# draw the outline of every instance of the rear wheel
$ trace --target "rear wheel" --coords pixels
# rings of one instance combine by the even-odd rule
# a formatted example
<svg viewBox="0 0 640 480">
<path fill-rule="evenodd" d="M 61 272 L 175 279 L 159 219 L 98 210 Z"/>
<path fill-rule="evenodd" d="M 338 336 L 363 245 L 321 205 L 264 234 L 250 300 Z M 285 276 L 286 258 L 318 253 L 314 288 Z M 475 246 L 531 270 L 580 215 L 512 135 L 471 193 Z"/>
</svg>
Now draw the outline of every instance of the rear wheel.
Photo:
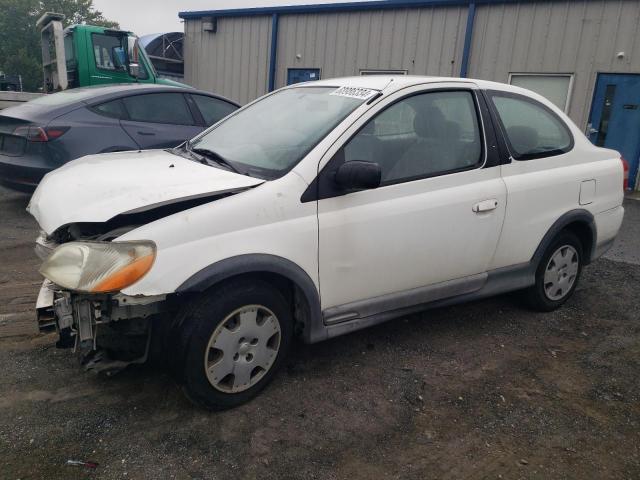
<svg viewBox="0 0 640 480">
<path fill-rule="evenodd" d="M 207 293 L 195 303 L 185 316 L 185 325 L 180 334 L 190 336 L 182 339 L 184 364 L 182 374 L 185 393 L 195 403 L 210 409 L 223 409 L 240 405 L 253 397 L 269 383 L 281 365 L 288 351 L 292 335 L 292 318 L 290 306 L 280 291 L 265 282 L 257 280 L 235 281 Z"/>
<path fill-rule="evenodd" d="M 535 285 L 525 291 L 525 298 L 531 308 L 541 311 L 551 311 L 559 307 L 569 299 L 577 286 L 583 263 L 583 251 L 581 242 L 573 232 L 564 231 L 549 245 L 540 262 L 536 272 Z"/>
</svg>

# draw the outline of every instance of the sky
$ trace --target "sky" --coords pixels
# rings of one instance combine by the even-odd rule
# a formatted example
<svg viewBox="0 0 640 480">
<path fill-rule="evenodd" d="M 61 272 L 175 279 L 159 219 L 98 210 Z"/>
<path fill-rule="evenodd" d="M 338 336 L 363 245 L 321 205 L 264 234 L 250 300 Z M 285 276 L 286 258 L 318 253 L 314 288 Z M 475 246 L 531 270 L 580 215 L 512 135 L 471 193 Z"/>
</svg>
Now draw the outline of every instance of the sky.
<svg viewBox="0 0 640 480">
<path fill-rule="evenodd" d="M 353 0 L 207 0 L 94 0 L 94 5 L 96 9 L 102 12 L 107 19 L 117 21 L 122 29 L 131 31 L 140 36 L 153 33 L 160 33 L 172 31 L 183 31 L 183 26 L 178 16 L 178 12 L 182 11 L 256 7 L 316 3 L 336 3 Z"/>
</svg>

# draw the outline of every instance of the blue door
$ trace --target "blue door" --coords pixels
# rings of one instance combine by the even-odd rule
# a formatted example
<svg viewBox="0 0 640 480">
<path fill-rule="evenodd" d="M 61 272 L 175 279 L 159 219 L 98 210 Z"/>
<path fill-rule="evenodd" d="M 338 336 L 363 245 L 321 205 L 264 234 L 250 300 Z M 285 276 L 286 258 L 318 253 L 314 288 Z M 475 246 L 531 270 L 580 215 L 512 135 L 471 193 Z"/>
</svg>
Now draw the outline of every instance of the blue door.
<svg viewBox="0 0 640 480">
<path fill-rule="evenodd" d="M 599 74 L 597 79 L 588 132 L 589 138 L 595 145 L 614 149 L 620 152 L 629 163 L 629 185 L 631 189 L 635 185 L 640 157 L 640 74 Z"/>
<path fill-rule="evenodd" d="M 316 68 L 289 68 L 287 71 L 287 85 L 291 85 L 297 83 L 318 80 L 320 79 L 320 69 Z"/>
</svg>

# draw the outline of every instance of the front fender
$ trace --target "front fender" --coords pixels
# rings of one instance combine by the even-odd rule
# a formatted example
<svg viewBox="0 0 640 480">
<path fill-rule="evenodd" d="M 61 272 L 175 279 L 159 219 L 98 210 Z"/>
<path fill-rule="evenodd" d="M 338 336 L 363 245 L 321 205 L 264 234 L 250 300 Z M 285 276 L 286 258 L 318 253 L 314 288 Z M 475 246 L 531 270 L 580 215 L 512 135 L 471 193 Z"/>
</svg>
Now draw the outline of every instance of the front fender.
<svg viewBox="0 0 640 480">
<path fill-rule="evenodd" d="M 291 261 L 279 256 L 267 254 L 246 254 L 225 259 L 208 266 L 193 275 L 182 283 L 176 290 L 177 294 L 197 293 L 202 292 L 227 279 L 241 274 L 260 273 L 269 273 L 278 275 L 289 280 L 300 290 L 306 301 L 309 311 L 309 320 L 305 323 L 304 336 L 305 342 L 312 343 L 325 339 L 326 333 L 323 327 L 319 293 L 313 281 L 303 269 Z"/>
</svg>

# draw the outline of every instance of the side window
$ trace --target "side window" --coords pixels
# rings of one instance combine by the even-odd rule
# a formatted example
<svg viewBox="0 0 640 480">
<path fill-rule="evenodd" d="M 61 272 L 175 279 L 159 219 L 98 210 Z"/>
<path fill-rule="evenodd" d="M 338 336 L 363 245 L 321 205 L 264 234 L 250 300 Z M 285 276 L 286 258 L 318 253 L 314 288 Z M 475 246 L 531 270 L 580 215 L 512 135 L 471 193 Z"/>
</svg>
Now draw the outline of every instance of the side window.
<svg viewBox="0 0 640 480">
<path fill-rule="evenodd" d="M 109 117 L 119 119 L 126 119 L 127 117 L 124 107 L 121 100 L 117 99 L 112 101 L 101 104 L 93 107 L 92 110 L 99 114 Z"/>
<path fill-rule="evenodd" d="M 171 124 L 184 125 L 193 125 L 194 121 L 186 102 L 182 93 L 156 93 L 150 94 L 138 95 L 124 98 L 123 101 L 130 120 L 142 122 Z"/>
<path fill-rule="evenodd" d="M 97 68 L 104 70 L 117 71 L 124 71 L 126 67 L 126 53 L 124 48 L 121 43 L 121 37 L 112 35 L 94 34 L 92 36 L 94 55 Z"/>
<path fill-rule="evenodd" d="M 473 168 L 479 165 L 482 159 L 482 144 L 477 111 L 472 93 L 468 91 L 442 91 L 416 95 L 403 99 L 384 110 L 366 124 L 343 148 L 344 161 L 361 160 L 377 162 L 382 168 L 382 184 L 392 184 Z"/>
<path fill-rule="evenodd" d="M 511 155 L 518 160 L 526 160 L 551 156 L 567 152 L 573 147 L 573 139 L 566 125 L 548 108 L 536 101 L 525 97 L 513 95 L 506 95 L 495 92 L 491 94 L 492 101 L 498 114 L 505 135 L 509 145 Z"/>
<path fill-rule="evenodd" d="M 238 108 L 234 105 L 223 100 L 202 95 L 196 95 L 192 94 L 191 96 L 194 100 L 204 119 L 207 126 L 211 126 L 234 111 Z"/>
</svg>

